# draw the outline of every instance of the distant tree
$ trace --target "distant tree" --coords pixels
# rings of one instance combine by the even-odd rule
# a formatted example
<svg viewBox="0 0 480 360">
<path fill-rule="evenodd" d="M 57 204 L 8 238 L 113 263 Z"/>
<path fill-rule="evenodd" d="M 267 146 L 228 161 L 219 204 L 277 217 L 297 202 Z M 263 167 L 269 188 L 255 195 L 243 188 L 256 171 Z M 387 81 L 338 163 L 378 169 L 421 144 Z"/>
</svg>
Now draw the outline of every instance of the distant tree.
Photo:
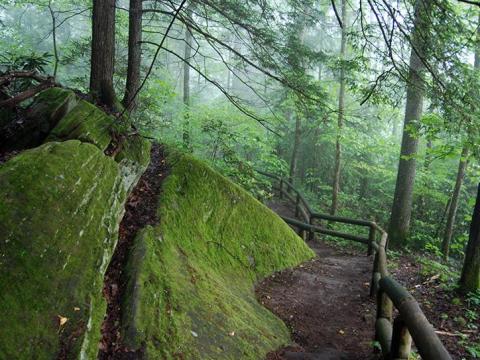
<svg viewBox="0 0 480 360">
<path fill-rule="evenodd" d="M 113 82 L 115 51 L 115 0 L 93 0 L 92 25 L 91 59 L 90 70 L 90 90 L 91 94 L 95 100 L 102 104 L 112 108 L 115 104 L 116 98 Z"/>
<path fill-rule="evenodd" d="M 339 83 L 338 106 L 337 132 L 335 148 L 335 160 L 332 193 L 332 202 L 330 212 L 334 216 L 338 210 L 338 199 L 340 188 L 341 166 L 342 151 L 341 146 L 341 133 L 344 121 L 345 103 L 345 90 L 346 86 L 344 65 L 342 62 L 340 69 Z M 346 0 L 342 0 L 341 11 L 341 38 L 340 57 L 341 61 L 344 61 L 346 56 L 346 45 L 347 29 L 346 31 L 347 17 Z"/>
</svg>

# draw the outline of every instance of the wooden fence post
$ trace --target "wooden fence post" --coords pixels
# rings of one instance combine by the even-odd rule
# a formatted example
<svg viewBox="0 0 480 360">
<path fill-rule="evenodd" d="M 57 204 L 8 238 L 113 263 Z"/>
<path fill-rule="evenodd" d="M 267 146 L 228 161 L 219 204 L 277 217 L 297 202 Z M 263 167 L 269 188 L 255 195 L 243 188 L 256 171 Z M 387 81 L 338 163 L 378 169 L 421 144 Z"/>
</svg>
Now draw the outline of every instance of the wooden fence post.
<svg viewBox="0 0 480 360">
<path fill-rule="evenodd" d="M 408 329 L 405 323 L 400 315 L 395 318 L 393 326 L 393 330 L 391 346 L 391 357 L 394 359 L 403 359 L 408 360 L 411 350 L 412 339 Z"/>
<path fill-rule="evenodd" d="M 378 290 L 378 282 L 379 280 L 377 274 L 379 274 L 379 254 L 377 251 L 375 254 L 372 273 L 370 291 L 370 297 L 372 297 L 376 295 Z"/>
<path fill-rule="evenodd" d="M 372 255 L 373 253 L 373 247 L 372 243 L 375 242 L 376 232 L 376 230 L 374 226 L 372 224 L 369 229 L 369 237 L 368 252 L 368 256 Z"/>
<path fill-rule="evenodd" d="M 315 236 L 315 235 L 314 231 L 310 230 L 308 234 L 308 239 L 309 241 L 313 241 Z M 309 220 L 309 224 L 312 225 L 313 225 L 314 220 L 311 215 L 310 213 Z"/>
<path fill-rule="evenodd" d="M 385 292 L 380 288 L 377 294 L 377 319 L 381 318 L 385 318 L 392 322 L 393 304 L 391 300 Z"/>
<path fill-rule="evenodd" d="M 390 359 L 390 355 L 392 336 L 392 327 L 391 323 L 393 308 L 393 303 L 385 292 L 380 288 L 377 294 L 377 312 L 375 326 L 375 339 L 381 344 L 382 352 L 386 359 Z"/>
<path fill-rule="evenodd" d="M 297 191 L 295 206 L 295 217 L 298 218 L 299 214 L 299 208 L 300 210 L 299 206 L 300 200 L 300 195 Z"/>
</svg>

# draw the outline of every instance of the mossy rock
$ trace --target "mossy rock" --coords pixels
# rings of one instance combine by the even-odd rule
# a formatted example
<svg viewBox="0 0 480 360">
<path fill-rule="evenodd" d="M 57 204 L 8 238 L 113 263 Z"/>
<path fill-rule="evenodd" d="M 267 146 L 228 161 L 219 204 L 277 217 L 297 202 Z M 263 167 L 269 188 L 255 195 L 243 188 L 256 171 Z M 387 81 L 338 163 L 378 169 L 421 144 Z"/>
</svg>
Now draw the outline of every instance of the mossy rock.
<svg viewBox="0 0 480 360">
<path fill-rule="evenodd" d="M 49 143 L 35 149 L 26 151 L 0 166 L 0 284 L 0 359 L 53 359 L 63 346 L 69 350 L 69 358 L 77 358 L 82 349 L 90 354 L 85 358 L 93 358 L 97 351 L 101 324 L 105 311 L 105 304 L 102 296 L 103 276 L 118 238 L 118 225 L 123 213 L 126 194 L 119 165 L 112 159 L 107 157 L 95 146 L 74 140 L 61 143 Z M 69 319 L 62 327 L 59 322 L 60 316 Z"/>
<path fill-rule="evenodd" d="M 66 116 L 77 104 L 79 100 L 77 96 L 72 91 L 59 88 L 50 88 L 42 92 L 35 97 L 34 101 L 26 111 L 24 119 L 20 122 L 5 122 L 0 132 L 0 150 L 7 151 L 32 147 L 40 145 L 50 132 L 62 118 Z"/>
<path fill-rule="evenodd" d="M 127 192 L 130 192 L 148 166 L 150 162 L 151 142 L 138 135 L 133 135 L 128 137 L 121 143 L 121 149 L 114 159 L 118 163 L 119 163 L 125 188 Z"/>
<path fill-rule="evenodd" d="M 114 117 L 110 116 L 94 105 L 84 100 L 80 100 L 78 104 L 62 119 L 52 131 L 46 141 L 61 141 L 75 139 L 93 144 L 103 151 L 107 148 L 111 141 L 111 136 L 116 120 Z"/>
<path fill-rule="evenodd" d="M 127 295 L 123 303 L 123 340 L 126 346 L 132 349 L 144 348 L 148 359 L 263 359 L 268 352 L 290 342 L 289 333 L 284 323 L 257 302 L 254 293 L 254 283 L 275 271 L 294 266 L 313 257 L 313 253 L 305 244 L 281 219 L 244 191 L 202 163 L 186 155 L 173 154 L 168 157 L 172 172 L 164 182 L 159 211 L 161 222 L 157 227 L 148 227 L 138 234 L 127 268 L 129 276 Z"/>
<path fill-rule="evenodd" d="M 52 130 L 46 141 L 62 141 L 75 139 L 84 142 L 90 143 L 98 147 L 101 151 L 105 151 L 112 141 L 113 134 L 122 140 L 119 145 L 121 150 L 116 154 L 115 159 L 120 165 L 124 182 L 125 189 L 129 192 L 137 181 L 148 165 L 150 160 L 150 156 L 151 142 L 137 135 L 127 136 L 127 132 L 129 129 L 129 120 L 124 121 L 116 119 L 112 116 L 107 114 L 96 106 L 77 97 L 76 105 L 61 120 L 57 122 L 57 126 Z"/>
</svg>

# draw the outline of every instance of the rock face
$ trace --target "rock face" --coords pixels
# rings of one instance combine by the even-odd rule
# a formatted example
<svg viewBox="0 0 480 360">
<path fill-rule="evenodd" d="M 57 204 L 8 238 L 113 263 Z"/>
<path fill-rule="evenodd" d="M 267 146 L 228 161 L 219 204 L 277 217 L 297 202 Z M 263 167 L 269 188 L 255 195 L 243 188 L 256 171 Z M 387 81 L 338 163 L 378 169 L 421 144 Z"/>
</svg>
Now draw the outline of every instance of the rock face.
<svg viewBox="0 0 480 360">
<path fill-rule="evenodd" d="M 148 227 L 138 234 L 127 268 L 129 275 L 129 290 L 123 304 L 124 344 L 131 349 L 143 348 L 148 359 L 263 359 L 268 352 L 290 342 L 288 331 L 283 323 L 255 300 L 254 283 L 274 271 L 295 265 L 312 257 L 313 253 L 293 231 L 273 213 L 244 191 L 200 162 L 187 156 L 177 154 L 169 157 L 171 173 L 165 182 L 159 208 L 161 223 L 155 227 Z"/>
<path fill-rule="evenodd" d="M 54 129 L 55 141 L 24 152 L 0 166 L 0 285 L 0 359 L 95 358 L 100 336 L 100 328 L 105 312 L 105 303 L 102 296 L 103 276 L 118 238 L 118 225 L 124 210 L 124 203 L 128 192 L 149 163 L 149 143 L 136 138 L 125 140 L 126 144 L 116 160 L 104 154 L 104 147 L 109 144 L 111 119 L 99 109 L 93 125 L 81 110 L 86 106 L 68 90 L 51 89 L 42 93 L 36 105 L 44 109 L 42 114 L 46 118 L 58 117 L 56 128 L 65 129 L 67 123 L 77 129 L 63 138 L 64 133 Z M 94 134 L 104 142 L 90 141 L 92 129 L 99 130 Z M 74 106 L 65 107 L 66 102 Z"/>
</svg>

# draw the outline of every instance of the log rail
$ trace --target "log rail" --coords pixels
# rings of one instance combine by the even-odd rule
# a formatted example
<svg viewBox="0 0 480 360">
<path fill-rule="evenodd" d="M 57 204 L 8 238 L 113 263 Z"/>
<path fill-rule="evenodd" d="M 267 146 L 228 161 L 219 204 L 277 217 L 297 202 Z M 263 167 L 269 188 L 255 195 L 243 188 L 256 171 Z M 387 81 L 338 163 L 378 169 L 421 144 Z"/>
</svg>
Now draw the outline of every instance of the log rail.
<svg viewBox="0 0 480 360">
<path fill-rule="evenodd" d="M 362 243 L 368 245 L 368 255 L 374 256 L 370 290 L 370 296 L 375 297 L 377 302 L 375 329 L 375 339 L 380 345 L 383 357 L 387 359 L 408 359 L 411 352 L 412 339 L 415 344 L 419 354 L 424 360 L 452 360 L 451 356 L 446 349 L 416 301 L 408 291 L 388 274 L 387 263 L 388 233 L 375 222 L 328 215 L 314 212 L 301 193 L 288 181 L 276 175 L 257 170 L 258 173 L 273 180 L 273 189 L 277 192 L 279 197 L 288 199 L 295 207 L 295 217 L 303 220 L 299 220 L 287 217 L 282 217 L 285 222 L 298 229 L 301 236 L 305 239 L 314 239 L 314 233 L 318 233 Z M 315 223 L 322 220 L 332 223 L 342 223 L 369 228 L 369 238 L 352 234 L 331 230 Z M 398 314 L 393 317 L 395 307 Z"/>
</svg>

